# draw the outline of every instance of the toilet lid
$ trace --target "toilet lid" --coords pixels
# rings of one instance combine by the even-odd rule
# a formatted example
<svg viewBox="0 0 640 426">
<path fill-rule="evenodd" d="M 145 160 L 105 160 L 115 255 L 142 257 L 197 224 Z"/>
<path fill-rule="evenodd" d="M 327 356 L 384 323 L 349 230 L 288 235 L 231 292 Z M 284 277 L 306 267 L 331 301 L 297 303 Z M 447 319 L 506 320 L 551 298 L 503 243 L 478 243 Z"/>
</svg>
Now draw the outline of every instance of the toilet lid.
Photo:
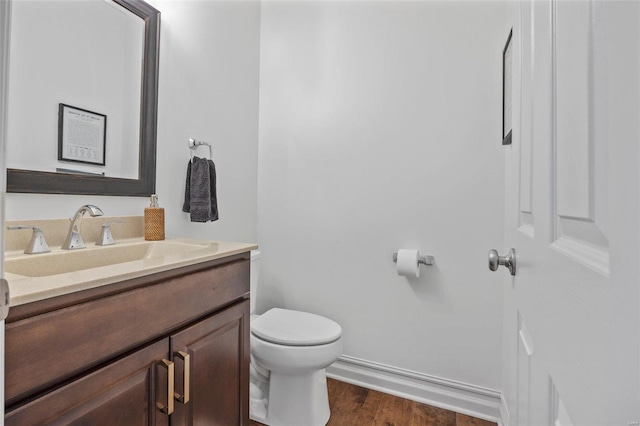
<svg viewBox="0 0 640 426">
<path fill-rule="evenodd" d="M 273 343 L 291 346 L 309 346 L 327 344 L 335 341 L 340 338 L 342 329 L 338 324 L 331 320 L 321 316 L 309 313 L 277 308 L 273 308 L 251 322 L 251 332 L 260 339 Z"/>
</svg>

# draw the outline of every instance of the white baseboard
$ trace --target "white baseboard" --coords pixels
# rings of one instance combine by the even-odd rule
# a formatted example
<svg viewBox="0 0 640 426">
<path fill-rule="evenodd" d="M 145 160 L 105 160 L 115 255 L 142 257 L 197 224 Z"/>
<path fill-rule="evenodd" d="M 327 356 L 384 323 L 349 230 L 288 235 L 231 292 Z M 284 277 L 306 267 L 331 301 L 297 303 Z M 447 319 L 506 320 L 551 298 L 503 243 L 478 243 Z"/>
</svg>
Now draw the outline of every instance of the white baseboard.
<svg viewBox="0 0 640 426">
<path fill-rule="evenodd" d="M 502 394 L 502 403 L 500 409 L 500 418 L 498 421 L 498 425 L 501 426 L 508 426 L 511 424 L 510 421 L 510 417 L 506 400 Z"/>
<path fill-rule="evenodd" d="M 441 408 L 483 419 L 503 424 L 502 417 L 504 409 L 501 393 L 498 391 L 402 369 L 344 355 L 326 369 L 327 376 L 338 380 Z"/>
</svg>

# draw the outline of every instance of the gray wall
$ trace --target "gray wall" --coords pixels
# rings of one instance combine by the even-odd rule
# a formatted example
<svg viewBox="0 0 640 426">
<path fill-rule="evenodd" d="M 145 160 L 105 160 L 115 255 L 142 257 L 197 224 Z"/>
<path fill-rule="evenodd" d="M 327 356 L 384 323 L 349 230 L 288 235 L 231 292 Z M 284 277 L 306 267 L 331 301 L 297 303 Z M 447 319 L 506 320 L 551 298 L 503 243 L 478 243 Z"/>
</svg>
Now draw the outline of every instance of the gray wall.
<svg viewBox="0 0 640 426">
<path fill-rule="evenodd" d="M 501 323 L 501 277 L 487 271 L 487 249 L 503 245 L 503 156 L 501 143 L 501 54 L 504 41 L 504 4 L 496 2 L 428 2 L 266 2 L 262 5 L 258 217 L 258 239 L 263 255 L 258 311 L 277 306 L 314 312 L 332 318 L 342 325 L 344 332 L 344 354 L 373 362 L 494 389 L 500 389 Z M 423 268 L 419 279 L 397 276 L 391 254 L 401 248 L 417 248 L 436 257 L 436 266 Z"/>
</svg>

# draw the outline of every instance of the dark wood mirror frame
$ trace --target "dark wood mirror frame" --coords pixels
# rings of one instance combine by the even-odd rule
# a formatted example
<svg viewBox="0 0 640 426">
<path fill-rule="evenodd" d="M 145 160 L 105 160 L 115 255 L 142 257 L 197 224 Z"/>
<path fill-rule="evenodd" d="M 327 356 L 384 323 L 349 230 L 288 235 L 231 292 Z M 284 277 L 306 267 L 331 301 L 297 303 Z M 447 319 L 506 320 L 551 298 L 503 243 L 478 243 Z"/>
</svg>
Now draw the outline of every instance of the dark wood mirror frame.
<svg viewBox="0 0 640 426">
<path fill-rule="evenodd" d="M 129 179 L 73 174 L 45 172 L 16 169 L 7 169 L 7 192 L 92 195 L 135 196 L 149 196 L 155 192 L 158 80 L 160 23 L 160 12 L 142 0 L 112 0 L 145 21 L 141 95 L 138 179 Z"/>
</svg>

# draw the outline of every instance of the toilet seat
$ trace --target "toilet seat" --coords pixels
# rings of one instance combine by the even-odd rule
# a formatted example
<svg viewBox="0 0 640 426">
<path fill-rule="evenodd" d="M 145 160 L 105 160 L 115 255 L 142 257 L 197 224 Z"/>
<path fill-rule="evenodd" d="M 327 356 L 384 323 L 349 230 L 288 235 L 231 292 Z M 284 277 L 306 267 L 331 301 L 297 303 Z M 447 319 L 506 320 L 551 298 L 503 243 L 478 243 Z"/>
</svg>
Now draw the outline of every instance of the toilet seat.
<svg viewBox="0 0 640 426">
<path fill-rule="evenodd" d="M 328 344 L 334 342 L 340 338 L 342 329 L 337 323 L 325 317 L 305 312 L 276 308 L 274 308 L 251 321 L 251 331 L 253 335 L 262 340 L 276 344 L 290 346 L 314 346 Z"/>
</svg>

